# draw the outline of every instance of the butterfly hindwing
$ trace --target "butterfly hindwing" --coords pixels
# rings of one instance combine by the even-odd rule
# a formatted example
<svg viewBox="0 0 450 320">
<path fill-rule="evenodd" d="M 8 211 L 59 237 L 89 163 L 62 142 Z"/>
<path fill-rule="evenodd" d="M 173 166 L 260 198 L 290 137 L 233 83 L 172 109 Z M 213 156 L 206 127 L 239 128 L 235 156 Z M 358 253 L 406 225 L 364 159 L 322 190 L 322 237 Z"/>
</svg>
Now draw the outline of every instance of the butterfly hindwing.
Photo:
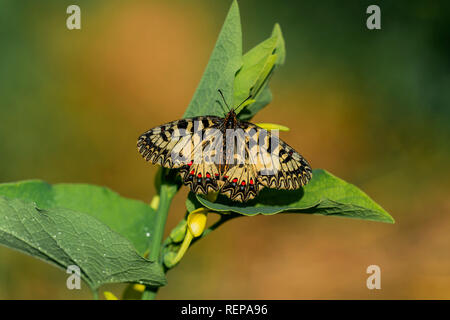
<svg viewBox="0 0 450 320">
<path fill-rule="evenodd" d="M 213 165 L 195 164 L 190 164 L 180 170 L 181 177 L 184 184 L 190 187 L 191 191 L 198 194 L 206 194 L 212 191 L 219 191 L 219 186 L 218 171 L 217 166 Z"/>
<path fill-rule="evenodd" d="M 246 163 L 247 164 L 240 164 L 231 166 L 225 173 L 223 177 L 223 185 L 221 189 L 221 193 L 227 195 L 231 200 L 243 202 L 250 200 L 256 197 L 258 193 L 262 186 L 258 179 L 256 174 L 254 165 Z"/>
</svg>

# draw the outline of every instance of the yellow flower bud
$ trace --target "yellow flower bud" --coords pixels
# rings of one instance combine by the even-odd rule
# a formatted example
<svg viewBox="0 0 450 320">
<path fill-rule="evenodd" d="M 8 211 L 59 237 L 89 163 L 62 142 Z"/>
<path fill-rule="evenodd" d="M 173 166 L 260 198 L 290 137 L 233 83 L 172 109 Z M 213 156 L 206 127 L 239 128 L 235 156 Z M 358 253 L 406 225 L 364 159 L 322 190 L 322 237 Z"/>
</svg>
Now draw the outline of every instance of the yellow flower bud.
<svg viewBox="0 0 450 320">
<path fill-rule="evenodd" d="M 177 253 L 173 252 L 169 252 L 164 255 L 163 261 L 167 268 L 171 268 L 177 264 L 181 259 L 184 255 L 194 237 L 199 237 L 203 232 L 205 230 L 207 218 L 207 214 L 210 209 L 202 207 L 195 210 L 189 213 L 187 220 L 187 230 L 185 233 L 183 241 L 180 246 Z"/>
<path fill-rule="evenodd" d="M 144 292 L 146 287 L 144 286 L 146 285 L 140 284 L 134 284 L 133 287 L 134 290 L 140 292 Z"/>
<path fill-rule="evenodd" d="M 206 226 L 207 216 L 207 211 L 203 210 L 202 211 L 198 210 L 195 210 L 189 214 L 188 219 L 188 227 L 191 233 L 194 237 L 196 237 L 200 236 L 203 232 Z M 205 208 L 200 208 L 203 209 Z"/>
<path fill-rule="evenodd" d="M 155 195 L 152 199 L 152 200 L 150 204 L 151 208 L 155 210 L 157 210 L 159 205 L 160 200 L 160 196 L 159 195 Z"/>
<path fill-rule="evenodd" d="M 105 290 L 104 295 L 107 301 L 108 300 L 118 300 L 118 299 L 112 292 L 106 291 Z"/>
</svg>

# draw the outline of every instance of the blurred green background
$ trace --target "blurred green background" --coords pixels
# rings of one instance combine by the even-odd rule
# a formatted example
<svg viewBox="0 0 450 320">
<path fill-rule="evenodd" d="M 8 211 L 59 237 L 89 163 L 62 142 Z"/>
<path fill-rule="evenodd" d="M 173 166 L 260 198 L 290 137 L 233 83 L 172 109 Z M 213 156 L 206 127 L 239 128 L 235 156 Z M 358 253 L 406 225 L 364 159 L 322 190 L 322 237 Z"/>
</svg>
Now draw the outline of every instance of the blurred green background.
<svg viewBox="0 0 450 320">
<path fill-rule="evenodd" d="M 402 1 L 376 1 L 381 8 L 381 30 L 368 31 L 366 8 L 374 1 L 268 1 L 246 0 L 240 2 L 245 51 L 268 37 L 275 22 L 279 22 L 286 40 L 287 60 L 272 79 L 273 102 L 255 117 L 254 121 L 280 123 L 292 129 L 281 137 L 304 155 L 315 168 L 324 168 L 363 189 L 397 219 L 395 225 L 319 216 L 293 215 L 242 218 L 229 222 L 192 247 L 179 265 L 168 273 L 168 286 L 161 289 L 159 299 L 407 299 L 450 298 L 450 171 L 448 167 L 450 160 L 450 7 L 448 2 Z M 0 182 L 37 178 L 52 182 L 81 182 L 107 186 L 123 195 L 148 202 L 154 193 L 153 180 L 156 168 L 142 160 L 135 147 L 137 136 L 150 128 L 181 117 L 198 84 L 231 1 L 26 1 L 0 0 Z M 0 299 L 83 299 L 92 297 L 85 284 L 80 292 L 66 289 L 64 271 L 4 247 L 0 247 Z M 71 3 L 81 6 L 82 29 L 70 31 L 66 28 L 66 9 Z M 167 230 L 171 229 L 184 214 L 184 201 L 187 191 L 184 187 L 171 207 Z M 381 290 L 368 290 L 366 268 L 373 263 L 381 267 Z M 120 295 L 123 285 L 111 285 L 104 288 Z"/>
</svg>

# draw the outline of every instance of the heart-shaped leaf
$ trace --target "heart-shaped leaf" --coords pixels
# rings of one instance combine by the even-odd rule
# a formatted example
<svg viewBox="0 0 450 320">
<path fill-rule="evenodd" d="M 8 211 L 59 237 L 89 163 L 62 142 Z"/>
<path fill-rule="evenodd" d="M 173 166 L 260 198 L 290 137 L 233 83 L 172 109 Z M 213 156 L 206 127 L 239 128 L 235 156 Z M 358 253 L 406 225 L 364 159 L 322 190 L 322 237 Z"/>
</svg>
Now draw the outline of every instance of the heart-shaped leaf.
<svg viewBox="0 0 450 320">
<path fill-rule="evenodd" d="M 140 201 L 122 197 L 108 188 L 85 184 L 61 184 L 51 185 L 45 182 L 38 180 L 32 180 L 20 182 L 0 184 L 0 196 L 5 196 L 12 199 L 18 199 L 35 202 L 38 208 L 44 209 L 65 208 L 88 214 L 94 217 L 105 224 L 113 230 L 128 239 L 134 246 L 137 252 L 143 255 L 148 248 L 153 227 L 155 212 L 150 206 Z"/>
<path fill-rule="evenodd" d="M 156 263 L 150 262 L 139 255 L 128 240 L 112 230 L 107 226 L 88 214 L 62 208 L 42 209 L 32 202 L 0 196 L 0 244 L 21 251 L 65 269 L 69 266 L 75 265 L 80 268 L 82 277 L 93 290 L 106 283 L 127 282 L 139 282 L 147 285 L 160 286 L 166 283 L 162 268 Z"/>
<path fill-rule="evenodd" d="M 338 216 L 383 222 L 394 223 L 394 219 L 380 206 L 373 201 L 369 196 L 355 186 L 342 180 L 322 169 L 314 169 L 311 181 L 303 188 L 291 191 L 270 189 L 264 188 L 257 197 L 251 201 L 244 203 L 234 202 L 225 197 L 221 196 L 214 202 L 209 201 L 200 196 L 196 196 L 196 200 L 191 196 L 188 198 L 187 205 L 188 210 L 192 210 L 201 205 L 219 212 L 232 212 L 244 215 L 251 216 L 259 214 L 270 215 L 283 212 L 288 213 L 302 213 Z"/>
</svg>

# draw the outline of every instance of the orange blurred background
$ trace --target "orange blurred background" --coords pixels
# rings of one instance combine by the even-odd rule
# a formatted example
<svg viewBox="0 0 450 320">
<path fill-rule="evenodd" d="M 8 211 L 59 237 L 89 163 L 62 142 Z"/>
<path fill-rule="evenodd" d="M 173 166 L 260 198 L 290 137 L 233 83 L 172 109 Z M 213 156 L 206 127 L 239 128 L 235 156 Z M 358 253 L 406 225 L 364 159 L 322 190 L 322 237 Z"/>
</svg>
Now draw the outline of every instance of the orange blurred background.
<svg viewBox="0 0 450 320">
<path fill-rule="evenodd" d="M 304 155 L 314 168 L 323 168 L 361 188 L 397 219 L 394 225 L 330 217 L 295 215 L 245 217 L 229 222 L 192 247 L 179 265 L 168 273 L 168 285 L 160 290 L 160 299 L 450 299 L 449 137 L 450 103 L 450 11 L 446 3 L 411 1 L 381 2 L 382 29 L 373 31 L 365 28 L 367 1 L 348 3 L 301 1 L 283 2 L 247 0 L 240 3 L 245 51 L 268 37 L 275 22 L 280 23 L 286 41 L 287 61 L 272 78 L 271 87 L 274 98 L 252 121 L 279 123 L 292 129 L 281 137 Z M 107 186 L 125 196 L 149 202 L 154 193 L 153 180 L 156 168 L 142 160 L 135 147 L 137 136 L 150 128 L 181 117 L 199 82 L 231 1 L 76 1 L 81 8 L 82 30 L 66 29 L 66 8 L 75 1 L 5 1 L 0 5 L 0 182 L 37 178 L 53 183 L 80 182 Z M 66 289 L 66 272 L 20 253 L 0 246 L 0 299 L 90 299 L 92 295 L 85 284 L 80 292 Z M 184 216 L 187 190 L 183 187 L 171 207 L 166 233 Z M 373 263 L 381 267 L 381 290 L 368 290 L 366 268 Z M 120 296 L 124 285 L 108 285 L 103 288 Z"/>
</svg>

